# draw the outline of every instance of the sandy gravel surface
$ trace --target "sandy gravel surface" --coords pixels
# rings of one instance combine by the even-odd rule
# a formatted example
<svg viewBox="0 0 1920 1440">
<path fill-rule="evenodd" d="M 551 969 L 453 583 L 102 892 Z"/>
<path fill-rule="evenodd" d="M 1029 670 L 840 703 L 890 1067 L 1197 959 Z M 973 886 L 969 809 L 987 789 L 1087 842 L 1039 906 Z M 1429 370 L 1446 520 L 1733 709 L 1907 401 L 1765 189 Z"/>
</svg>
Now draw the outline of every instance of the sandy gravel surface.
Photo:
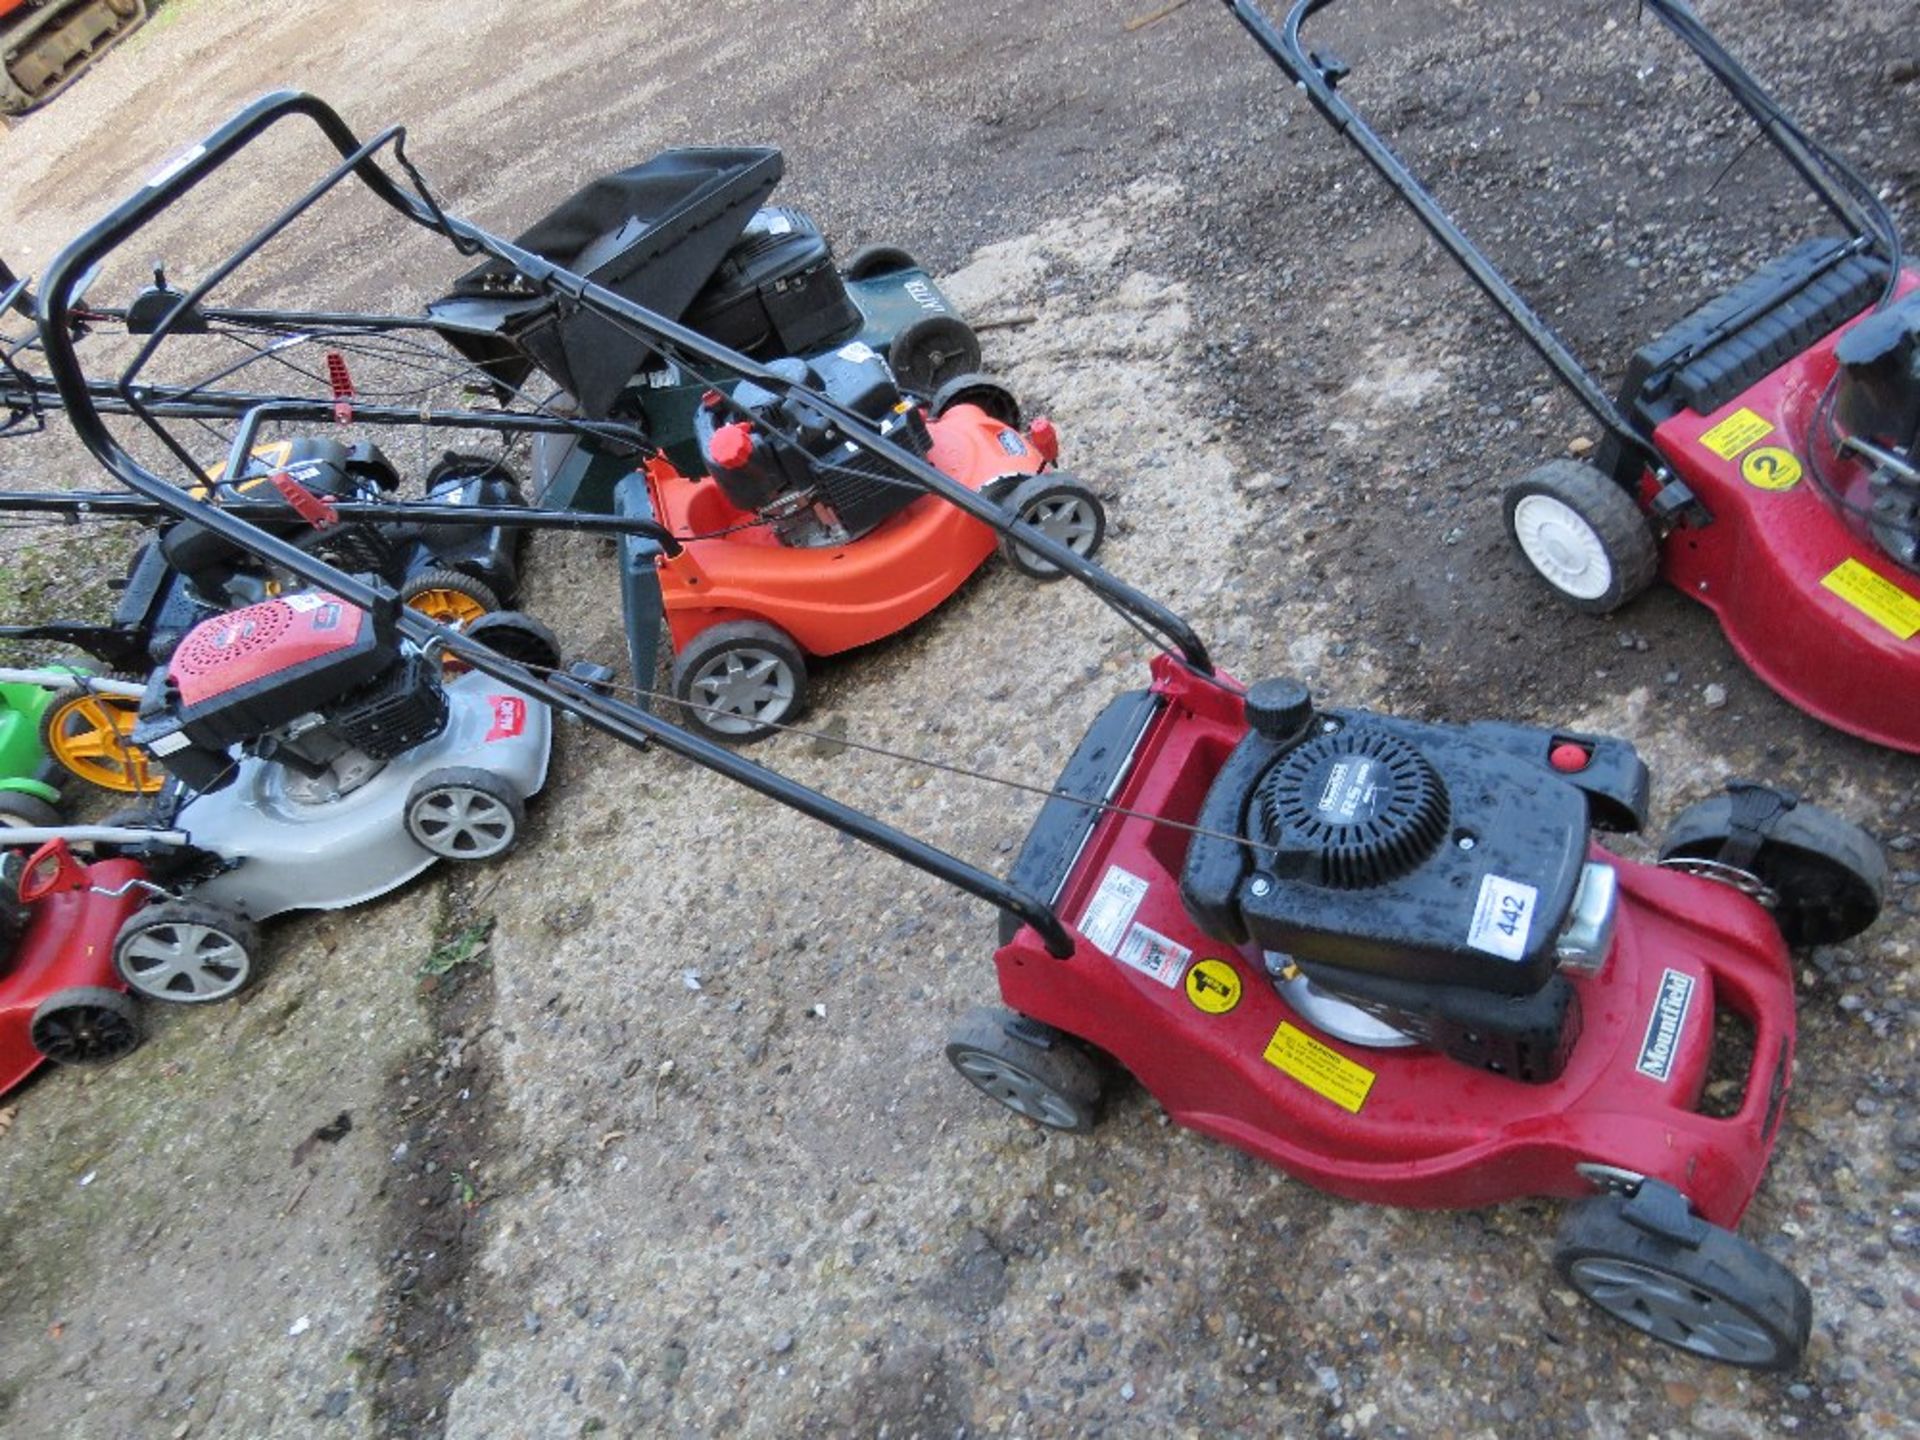
<svg viewBox="0 0 1920 1440">
<path fill-rule="evenodd" d="M 590 177 L 678 143 L 777 142 L 788 154 L 782 199 L 811 208 L 844 252 L 874 239 L 909 245 L 988 332 L 987 362 L 1063 431 L 1068 465 L 1112 498 L 1111 565 L 1190 616 L 1237 674 L 1301 673 L 1326 697 L 1426 716 L 1582 725 L 1632 736 L 1656 769 L 1656 822 L 1733 775 L 1779 776 L 1896 845 L 1888 916 L 1860 942 L 1803 958 L 1799 1074 L 1773 1170 L 1743 1229 L 1813 1287 L 1815 1338 L 1800 1374 L 1753 1378 L 1658 1351 L 1586 1310 L 1548 1272 L 1556 1205 L 1425 1215 L 1340 1203 L 1170 1124 L 1136 1088 L 1083 1140 L 1037 1134 L 965 1090 L 940 1057 L 952 1017 L 992 996 L 991 917 L 981 906 L 704 775 L 565 727 L 524 849 L 498 869 L 436 876 L 369 910 L 275 925 L 270 972 L 237 1004 L 154 1017 L 151 1043 L 114 1069 L 35 1082 L 0 1139 L 0 1432 L 25 1436 L 1399 1436 L 1894 1436 L 1920 1409 L 1919 1147 L 1912 973 L 1920 943 L 1920 768 L 1799 717 L 1742 669 L 1704 611 L 1663 590 L 1600 622 L 1560 611 L 1508 554 L 1496 485 L 1591 430 L 1441 256 L 1212 3 L 1125 31 L 1151 4 L 650 3 L 171 0 L 145 31 L 49 108 L 0 136 L 4 254 L 30 268 L 235 105 L 274 85 L 312 88 L 366 129 L 395 121 L 450 204 L 511 232 Z M 1745 136 L 1673 47 L 1619 2 L 1353 0 L 1323 28 L 1357 70 L 1350 88 L 1612 380 L 1630 348 L 1813 222 L 1775 167 L 1754 153 L 1715 185 Z M 1046 785 L 1105 699 L 1143 674 L 1143 646 L 1087 597 L 991 565 L 930 624 L 822 671 L 817 720 Z M 1885 184 L 1906 226 L 1920 156 L 1913 6 L 1717 0 L 1707 14 L 1810 124 Z M 1029 824 L 1033 800 L 788 736 L 757 755 L 984 864 L 1002 866 Z M 266 256 L 260 298 L 408 309 L 435 295 L 459 263 L 358 203 Z M 540 540 L 526 598 L 577 653 L 618 660 L 612 556 L 596 541 Z M 5 532 L 9 608 L 40 614 L 96 601 L 118 536 Z M 183 277 L 312 173 L 288 146 L 154 236 Z M 5 484 L 95 484 L 77 444 L 60 432 L 0 447 Z M 479 961 L 423 975 L 436 943 L 491 926 Z M 143 251 L 101 287 L 137 284 Z"/>
</svg>

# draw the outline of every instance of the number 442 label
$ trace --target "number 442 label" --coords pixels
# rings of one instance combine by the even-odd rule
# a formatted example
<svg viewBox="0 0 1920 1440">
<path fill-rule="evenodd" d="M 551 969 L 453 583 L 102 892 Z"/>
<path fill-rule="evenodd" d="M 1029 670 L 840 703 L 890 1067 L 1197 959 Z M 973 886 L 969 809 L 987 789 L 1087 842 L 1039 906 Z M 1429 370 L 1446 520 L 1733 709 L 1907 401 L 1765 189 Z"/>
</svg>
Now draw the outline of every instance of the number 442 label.
<svg viewBox="0 0 1920 1440">
<path fill-rule="evenodd" d="M 1483 879 L 1467 939 L 1469 947 L 1510 960 L 1519 960 L 1525 954 L 1539 896 L 1536 887 L 1493 874 L 1487 874 Z"/>
</svg>

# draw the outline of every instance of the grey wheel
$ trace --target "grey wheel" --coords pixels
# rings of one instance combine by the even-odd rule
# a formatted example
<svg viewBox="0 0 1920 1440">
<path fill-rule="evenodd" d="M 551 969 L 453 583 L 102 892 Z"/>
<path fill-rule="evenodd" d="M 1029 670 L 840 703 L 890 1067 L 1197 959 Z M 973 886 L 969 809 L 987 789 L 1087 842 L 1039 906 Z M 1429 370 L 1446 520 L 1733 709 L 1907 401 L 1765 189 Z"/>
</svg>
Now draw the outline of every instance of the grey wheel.
<svg viewBox="0 0 1920 1440">
<path fill-rule="evenodd" d="M 1694 1222 L 1697 1243 L 1686 1243 L 1636 1226 L 1625 1213 L 1633 1201 L 1614 1193 L 1583 1202 L 1571 1211 L 1561 1230 L 1554 1256 L 1556 1268 L 1575 1290 L 1612 1317 L 1653 1338 L 1701 1358 L 1751 1369 L 1791 1369 L 1799 1360 L 1810 1332 L 1811 1301 L 1805 1286 L 1784 1267 L 1738 1235 L 1703 1222 Z"/>
<path fill-rule="evenodd" d="M 1768 907 L 1788 944 L 1795 949 L 1841 942 L 1865 931 L 1878 917 L 1884 901 L 1887 873 L 1886 858 L 1875 841 L 1859 827 L 1815 805 L 1798 801 L 1772 819 L 1756 851 L 1732 865 L 1726 859 L 1733 835 L 1734 796 L 1725 794 L 1691 805 L 1676 818 L 1660 850 L 1660 864 L 1731 884 L 1752 894 Z"/>
<path fill-rule="evenodd" d="M 34 1048 L 51 1061 L 69 1065 L 99 1065 L 118 1060 L 139 1046 L 141 1038 L 136 1006 L 119 991 L 98 987 L 79 987 L 54 993 L 38 1005 L 31 1020 L 29 1036 Z"/>
<path fill-rule="evenodd" d="M 536 669 L 559 670 L 563 663 L 563 653 L 556 636 L 548 627 L 523 612 L 511 610 L 500 610 L 479 616 L 466 625 L 466 637 L 485 644 L 506 658 Z"/>
<path fill-rule="evenodd" d="M 1100 1073 L 1092 1058 L 1072 1039 L 1007 1012 L 983 1007 L 969 1012 L 952 1030 L 946 1049 L 947 1059 L 967 1082 L 1017 1115 L 1050 1128 L 1076 1133 L 1089 1133 L 1096 1122 L 1101 1089 Z"/>
<path fill-rule="evenodd" d="M 847 280 L 859 281 L 921 267 L 913 255 L 900 247 L 884 244 L 873 244 L 858 249 L 846 263 L 843 273 Z"/>
<path fill-rule="evenodd" d="M 974 405 L 1003 425 L 1016 431 L 1021 428 L 1022 416 L 1019 403 L 1008 387 L 992 377 L 976 373 L 966 373 L 955 377 L 940 386 L 929 401 L 928 410 L 933 419 L 939 419 L 955 406 L 961 404 Z"/>
<path fill-rule="evenodd" d="M 405 805 L 405 822 L 409 833 L 423 848 L 442 858 L 464 861 L 483 861 L 503 855 L 516 845 L 524 819 L 524 802 L 513 786 L 489 771 L 463 767 L 449 767 L 429 772 L 414 784 Z"/>
<path fill-rule="evenodd" d="M 1098 497 L 1082 483 L 1061 472 L 1044 472 L 1020 482 L 1002 503 L 1004 508 L 1081 557 L 1092 559 L 1103 541 L 1106 527 L 1105 509 Z M 1049 581 L 1061 578 L 1064 572 L 1052 562 L 1007 535 L 1000 539 L 1001 554 L 1021 573 L 1038 580 Z"/>
<path fill-rule="evenodd" d="M 1563 459 L 1545 463 L 1507 487 L 1503 509 L 1509 535 L 1535 572 L 1575 609 L 1594 614 L 1607 614 L 1643 592 L 1657 576 L 1659 560 L 1657 539 L 1631 493 L 1585 462 Z"/>
<path fill-rule="evenodd" d="M 211 1003 L 237 994 L 252 978 L 259 941 L 257 927 L 222 907 L 189 900 L 163 901 L 135 913 L 122 925 L 114 946 L 114 962 L 121 976 L 133 990 L 150 999 L 179 1003 Z"/>
<path fill-rule="evenodd" d="M 762 622 L 732 622 L 701 632 L 676 659 L 670 684 L 690 727 L 724 743 L 741 743 L 765 737 L 796 718 L 804 710 L 807 680 L 805 661 L 797 645 L 782 630 Z"/>
<path fill-rule="evenodd" d="M 43 828 L 61 824 L 61 812 L 51 803 L 36 796 L 16 791 L 0 791 L 0 827 L 13 828 Z"/>
<path fill-rule="evenodd" d="M 888 362 L 902 388 L 920 395 L 933 395 L 945 384 L 978 369 L 983 358 L 977 336 L 965 322 L 952 315 L 927 315 L 913 321 L 897 333 L 889 346 Z"/>
</svg>

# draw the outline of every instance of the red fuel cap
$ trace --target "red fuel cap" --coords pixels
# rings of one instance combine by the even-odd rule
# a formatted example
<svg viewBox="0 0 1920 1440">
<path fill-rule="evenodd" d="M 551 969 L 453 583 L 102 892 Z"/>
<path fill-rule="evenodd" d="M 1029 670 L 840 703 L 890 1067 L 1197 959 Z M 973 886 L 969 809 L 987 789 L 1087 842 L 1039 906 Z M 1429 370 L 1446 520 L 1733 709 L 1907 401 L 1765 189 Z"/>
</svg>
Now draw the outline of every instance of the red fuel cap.
<svg viewBox="0 0 1920 1440">
<path fill-rule="evenodd" d="M 1056 428 L 1049 418 L 1043 416 L 1034 419 L 1029 429 L 1029 438 L 1034 447 L 1048 464 L 1057 462 L 1060 448 L 1059 436 Z"/>
<path fill-rule="evenodd" d="M 754 442 L 751 427 L 747 422 L 741 421 L 715 430 L 710 448 L 712 462 L 716 467 L 727 470 L 738 470 L 748 463 L 752 455 Z"/>
<path fill-rule="evenodd" d="M 1584 770 L 1591 761 L 1591 752 L 1584 746 L 1574 742 L 1562 742 L 1553 746 L 1549 757 L 1551 766 L 1557 771 L 1571 774 Z"/>
</svg>

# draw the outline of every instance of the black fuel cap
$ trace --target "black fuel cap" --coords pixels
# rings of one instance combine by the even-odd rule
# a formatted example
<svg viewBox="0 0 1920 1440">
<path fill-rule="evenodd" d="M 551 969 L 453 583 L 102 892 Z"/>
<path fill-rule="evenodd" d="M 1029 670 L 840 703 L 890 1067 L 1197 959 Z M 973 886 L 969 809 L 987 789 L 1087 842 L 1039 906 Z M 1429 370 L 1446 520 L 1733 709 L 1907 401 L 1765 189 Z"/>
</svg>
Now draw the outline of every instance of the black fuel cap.
<svg viewBox="0 0 1920 1440">
<path fill-rule="evenodd" d="M 1289 678 L 1273 678 L 1257 682 L 1248 691 L 1245 700 L 1245 715 L 1253 730 L 1265 739 L 1278 742 L 1293 738 L 1306 726 L 1313 713 L 1311 692 L 1302 682 Z"/>
</svg>

